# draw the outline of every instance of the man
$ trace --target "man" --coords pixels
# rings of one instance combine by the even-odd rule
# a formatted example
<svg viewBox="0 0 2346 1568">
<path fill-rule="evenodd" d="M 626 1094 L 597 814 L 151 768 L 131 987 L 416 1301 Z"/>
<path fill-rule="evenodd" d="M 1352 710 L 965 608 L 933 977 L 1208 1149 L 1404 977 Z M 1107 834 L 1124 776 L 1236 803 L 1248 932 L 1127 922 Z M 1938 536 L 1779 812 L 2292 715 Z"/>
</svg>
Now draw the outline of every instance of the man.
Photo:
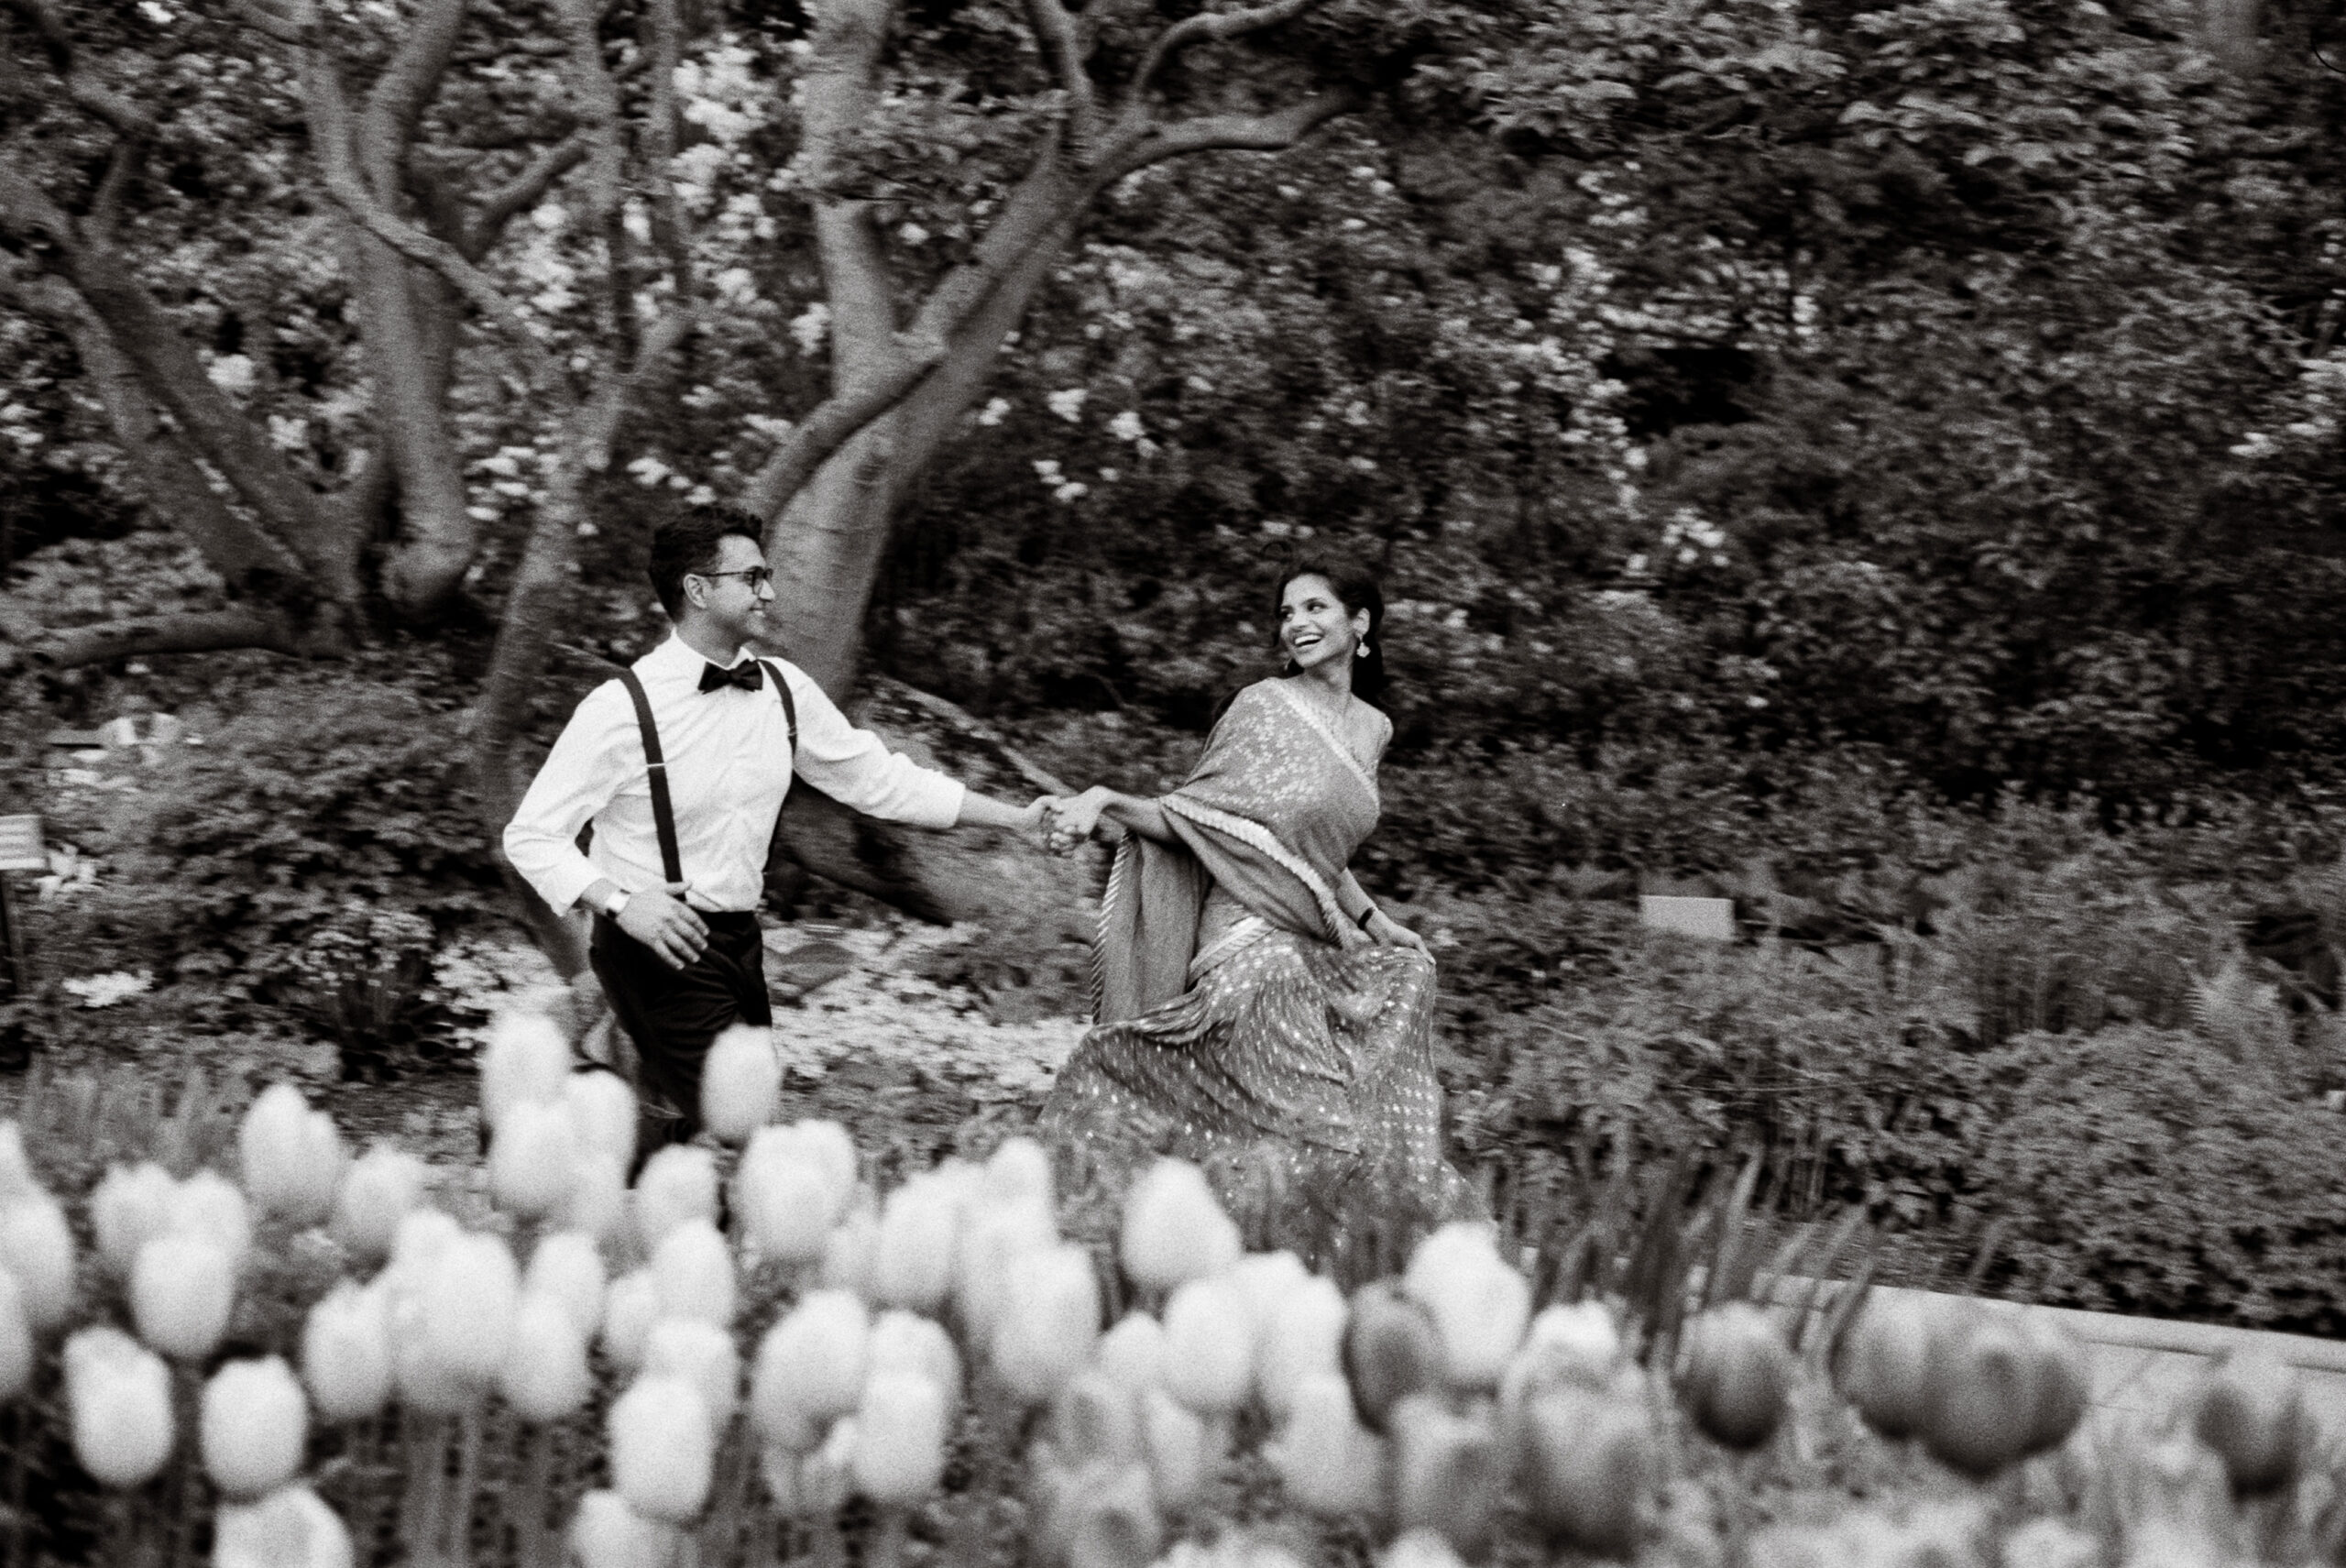
<svg viewBox="0 0 2346 1568">
<path fill-rule="evenodd" d="M 559 737 L 502 838 L 510 861 L 557 914 L 580 905 L 595 913 L 590 962 L 641 1058 L 639 1091 L 646 1109 L 638 1157 L 697 1131 L 701 1064 L 717 1034 L 735 1023 L 771 1024 L 757 914 L 769 841 L 794 775 L 867 815 L 937 828 L 971 825 L 1025 830 L 1039 827 L 1044 801 L 1022 808 L 990 798 L 889 750 L 874 733 L 853 727 L 817 684 L 787 662 L 766 660 L 788 684 L 798 726 L 795 756 L 788 743 L 784 706 L 750 647 L 765 628 L 773 592 L 753 519 L 731 508 L 702 508 L 655 530 L 648 574 L 674 632 L 634 664 L 663 755 L 680 881 L 665 876 L 652 780 L 632 693 L 617 678 L 587 694 Z M 582 852 L 576 838 L 591 820 L 592 844 Z"/>
</svg>

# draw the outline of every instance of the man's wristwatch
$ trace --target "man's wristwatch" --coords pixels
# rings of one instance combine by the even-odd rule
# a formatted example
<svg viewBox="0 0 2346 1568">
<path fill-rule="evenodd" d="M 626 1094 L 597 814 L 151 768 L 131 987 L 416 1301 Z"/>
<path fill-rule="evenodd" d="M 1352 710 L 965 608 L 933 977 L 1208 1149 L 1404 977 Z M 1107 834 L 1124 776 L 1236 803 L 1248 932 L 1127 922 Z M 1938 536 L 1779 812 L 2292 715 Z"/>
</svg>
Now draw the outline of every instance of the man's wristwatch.
<svg viewBox="0 0 2346 1568">
<path fill-rule="evenodd" d="M 608 898 L 601 912 L 607 918 L 616 921 L 632 895 L 627 891 L 622 889 L 616 892 Z"/>
</svg>

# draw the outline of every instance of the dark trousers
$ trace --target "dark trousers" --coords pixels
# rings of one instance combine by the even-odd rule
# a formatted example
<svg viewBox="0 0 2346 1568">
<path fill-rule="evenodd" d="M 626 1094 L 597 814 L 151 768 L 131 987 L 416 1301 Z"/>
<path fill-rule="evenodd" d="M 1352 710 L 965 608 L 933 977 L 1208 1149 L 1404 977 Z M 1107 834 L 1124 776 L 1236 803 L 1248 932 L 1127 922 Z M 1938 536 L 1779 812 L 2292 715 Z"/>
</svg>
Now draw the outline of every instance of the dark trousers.
<svg viewBox="0 0 2346 1568">
<path fill-rule="evenodd" d="M 700 958 L 682 970 L 671 969 L 663 959 L 603 916 L 595 917 L 589 952 L 591 966 L 639 1057 L 639 1163 L 664 1144 L 685 1142 L 699 1130 L 700 1088 L 704 1058 L 718 1034 L 738 1023 L 769 1026 L 773 1019 L 763 970 L 762 938 L 755 913 L 703 913 L 709 940 Z"/>
</svg>

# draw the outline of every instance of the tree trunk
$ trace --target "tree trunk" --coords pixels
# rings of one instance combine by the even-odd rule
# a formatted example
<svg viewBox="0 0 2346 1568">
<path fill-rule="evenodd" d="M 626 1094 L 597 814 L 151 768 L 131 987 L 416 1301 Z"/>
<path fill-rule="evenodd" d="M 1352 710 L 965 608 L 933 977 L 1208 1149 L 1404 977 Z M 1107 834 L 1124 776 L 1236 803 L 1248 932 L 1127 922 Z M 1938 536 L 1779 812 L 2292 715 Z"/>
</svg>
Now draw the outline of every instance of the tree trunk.
<svg viewBox="0 0 2346 1568">
<path fill-rule="evenodd" d="M 454 306 L 437 280 L 421 275 L 399 252 L 355 225 L 347 247 L 355 289 L 365 317 L 362 339 L 374 382 L 381 446 L 378 460 L 387 463 L 397 490 L 399 527 L 395 543 L 383 564 L 380 588 L 398 612 L 410 619 L 426 618 L 455 594 L 478 549 L 478 528 L 468 514 L 469 499 L 444 412 L 447 364 L 455 338 L 453 320 L 433 323 L 428 313 L 453 317 Z"/>
</svg>

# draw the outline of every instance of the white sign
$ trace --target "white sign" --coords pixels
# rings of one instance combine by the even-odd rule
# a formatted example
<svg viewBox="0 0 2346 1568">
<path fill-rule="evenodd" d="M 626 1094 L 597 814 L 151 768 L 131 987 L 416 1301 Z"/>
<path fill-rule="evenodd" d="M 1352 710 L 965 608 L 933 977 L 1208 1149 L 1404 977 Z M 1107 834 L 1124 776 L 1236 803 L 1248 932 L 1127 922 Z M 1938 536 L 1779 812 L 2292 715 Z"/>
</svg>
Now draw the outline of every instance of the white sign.
<svg viewBox="0 0 2346 1568">
<path fill-rule="evenodd" d="M 46 872 L 49 870 L 42 841 L 41 820 L 38 815 L 0 816 L 0 872 Z"/>
<path fill-rule="evenodd" d="M 1641 924 L 1648 928 L 1660 929 L 1705 939 L 1733 941 L 1738 935 L 1732 900 L 1720 898 L 1653 895 L 1650 894 L 1639 897 Z"/>
</svg>

